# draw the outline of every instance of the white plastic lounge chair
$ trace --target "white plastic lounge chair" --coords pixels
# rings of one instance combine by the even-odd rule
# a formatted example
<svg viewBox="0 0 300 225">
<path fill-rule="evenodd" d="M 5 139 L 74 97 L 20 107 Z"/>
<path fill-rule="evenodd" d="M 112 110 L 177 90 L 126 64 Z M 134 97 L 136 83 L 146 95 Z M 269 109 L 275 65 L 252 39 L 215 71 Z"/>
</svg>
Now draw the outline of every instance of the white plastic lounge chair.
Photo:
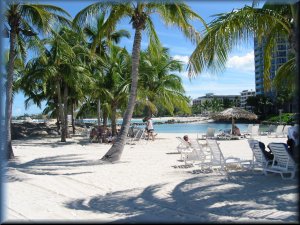
<svg viewBox="0 0 300 225">
<path fill-rule="evenodd" d="M 287 150 L 287 146 L 283 143 L 275 143 L 273 142 L 268 145 L 272 152 L 274 156 L 274 158 L 271 166 L 263 169 L 265 175 L 267 175 L 269 171 L 270 172 L 274 173 L 278 173 L 281 175 L 282 179 L 292 179 L 295 177 L 295 173 L 298 168 L 298 166 L 292 158 L 290 154 L 289 154 Z M 290 178 L 283 175 L 286 174 L 290 174 Z"/>
<path fill-rule="evenodd" d="M 259 141 L 258 140 L 250 139 L 249 138 L 248 142 L 251 149 L 253 153 L 253 156 L 251 166 L 252 171 L 255 167 L 263 169 L 272 164 L 272 160 L 267 160 L 267 159 L 263 153 L 262 150 L 259 145 Z"/>
<path fill-rule="evenodd" d="M 134 142 L 136 142 L 140 141 L 141 137 L 142 138 L 144 134 L 144 129 L 138 128 L 136 133 L 135 134 L 133 138 L 129 138 L 129 142 L 128 140 L 127 144 L 134 144 Z"/>
<path fill-rule="evenodd" d="M 288 133 L 288 129 L 292 126 L 290 125 L 285 125 L 283 129 L 283 135 L 287 137 Z"/>
<path fill-rule="evenodd" d="M 237 164 L 241 166 L 241 162 L 239 158 L 234 157 L 230 157 L 224 158 L 223 154 L 216 140 L 207 139 L 207 144 L 210 149 L 211 153 L 211 164 L 210 162 L 211 167 L 216 166 L 221 168 L 221 170 L 225 170 L 228 164 Z"/>
<path fill-rule="evenodd" d="M 285 137 L 284 133 L 283 132 L 284 125 L 278 125 L 274 134 L 273 132 L 267 137 Z"/>
<path fill-rule="evenodd" d="M 205 135 L 202 135 L 202 139 L 214 139 L 215 137 L 215 129 L 210 127 L 208 127 Z"/>
<path fill-rule="evenodd" d="M 258 125 L 253 125 L 251 129 L 250 139 L 251 138 L 258 136 L 259 136 L 259 125 L 257 124 Z"/>
<path fill-rule="evenodd" d="M 183 159 L 185 163 L 186 166 L 187 164 L 187 162 L 191 162 L 191 164 L 195 164 L 193 163 L 198 162 L 201 167 L 205 165 L 209 164 L 209 162 L 207 162 L 208 158 L 206 154 L 204 152 L 201 145 L 199 144 L 197 140 L 189 139 L 190 144 L 186 142 L 187 144 L 186 143 L 187 148 L 182 148 L 181 153 L 182 154 L 181 159 Z"/>
</svg>

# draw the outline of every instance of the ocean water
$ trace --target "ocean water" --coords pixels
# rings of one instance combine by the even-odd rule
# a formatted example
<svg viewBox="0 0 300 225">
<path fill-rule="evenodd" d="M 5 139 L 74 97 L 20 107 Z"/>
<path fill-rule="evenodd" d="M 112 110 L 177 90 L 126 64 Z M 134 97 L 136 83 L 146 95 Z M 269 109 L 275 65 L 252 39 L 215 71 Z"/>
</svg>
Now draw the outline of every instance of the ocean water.
<svg viewBox="0 0 300 225">
<path fill-rule="evenodd" d="M 226 130 L 231 129 L 231 122 L 225 123 L 220 123 L 209 122 L 205 123 L 185 123 L 163 124 L 154 124 L 154 128 L 155 132 L 160 133 L 206 133 L 208 127 L 214 128 L 216 133 Z M 236 123 L 236 124 L 239 128 L 241 132 L 246 132 L 248 127 L 248 124 L 242 123 Z M 143 125 L 137 125 L 137 127 L 144 128 L 145 128 L 146 124 L 142 122 L 142 119 L 132 119 L 131 122 L 134 123 L 138 123 Z M 87 123 L 97 123 L 97 119 L 84 119 L 83 121 Z M 168 120 L 155 120 L 155 118 L 153 118 L 153 122 L 163 122 Z M 123 119 L 119 119 L 116 123 L 121 125 Z"/>
<path fill-rule="evenodd" d="M 211 122 L 209 123 L 185 123 L 165 124 L 154 124 L 154 128 L 155 132 L 160 133 L 206 133 L 208 127 L 214 128 L 216 133 L 226 130 L 231 129 L 231 123 L 215 123 Z M 241 124 L 237 123 L 236 125 L 238 126 L 241 132 L 246 132 L 248 127 L 248 124 Z M 138 127 L 142 127 L 144 126 L 140 126 Z"/>
</svg>

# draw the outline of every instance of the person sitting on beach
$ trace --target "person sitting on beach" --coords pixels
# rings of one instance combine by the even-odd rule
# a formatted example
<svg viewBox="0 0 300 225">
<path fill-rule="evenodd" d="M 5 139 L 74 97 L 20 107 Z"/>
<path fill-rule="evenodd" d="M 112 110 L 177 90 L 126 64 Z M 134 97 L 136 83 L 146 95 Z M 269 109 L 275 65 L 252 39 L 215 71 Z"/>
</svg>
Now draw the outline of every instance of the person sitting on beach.
<svg viewBox="0 0 300 225">
<path fill-rule="evenodd" d="M 233 131 L 233 135 L 241 136 L 241 133 L 239 128 L 235 125 L 234 124 Z"/>
<path fill-rule="evenodd" d="M 91 132 L 90 133 L 90 140 L 93 141 L 97 138 L 98 134 L 97 130 L 95 129 L 97 128 L 92 128 Z"/>
<path fill-rule="evenodd" d="M 259 142 L 259 146 L 267 160 L 273 160 L 274 156 L 272 152 L 269 148 L 268 146 L 268 149 L 270 150 L 266 150 L 265 145 L 264 143 L 259 141 L 258 144 Z"/>
<path fill-rule="evenodd" d="M 296 162 L 299 162 L 299 129 L 298 125 L 295 125 L 289 128 L 288 129 L 287 141 L 288 151 L 292 157 Z"/>
<path fill-rule="evenodd" d="M 183 140 L 189 144 L 190 145 L 192 144 L 190 143 L 188 135 L 184 135 L 183 138 Z"/>
</svg>

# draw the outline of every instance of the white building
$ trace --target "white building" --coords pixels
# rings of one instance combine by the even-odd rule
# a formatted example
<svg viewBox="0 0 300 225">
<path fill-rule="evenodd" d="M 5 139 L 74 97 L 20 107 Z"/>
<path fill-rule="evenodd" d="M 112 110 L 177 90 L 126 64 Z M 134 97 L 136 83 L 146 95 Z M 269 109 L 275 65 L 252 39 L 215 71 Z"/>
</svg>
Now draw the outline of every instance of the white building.
<svg viewBox="0 0 300 225">
<path fill-rule="evenodd" d="M 248 90 L 243 90 L 241 93 L 240 103 L 240 107 L 247 109 L 251 108 L 250 106 L 246 106 L 247 101 L 248 97 L 253 96 L 257 95 L 256 94 L 256 92 L 251 89 L 250 91 Z"/>
</svg>

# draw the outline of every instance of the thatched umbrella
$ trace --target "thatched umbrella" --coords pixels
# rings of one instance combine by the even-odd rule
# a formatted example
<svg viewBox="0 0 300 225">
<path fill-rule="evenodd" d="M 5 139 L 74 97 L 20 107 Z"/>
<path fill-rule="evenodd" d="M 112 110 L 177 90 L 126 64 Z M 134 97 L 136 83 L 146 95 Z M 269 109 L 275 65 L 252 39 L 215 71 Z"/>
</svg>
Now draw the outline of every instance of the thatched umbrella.
<svg viewBox="0 0 300 225">
<path fill-rule="evenodd" d="M 234 119 L 238 119 L 241 118 L 251 120 L 255 120 L 257 119 L 257 115 L 246 110 L 242 108 L 234 107 L 233 108 L 229 108 L 223 111 L 212 116 L 213 119 L 227 119 L 225 120 L 231 119 L 232 121 L 232 130 L 233 132 L 234 124 Z"/>
</svg>

